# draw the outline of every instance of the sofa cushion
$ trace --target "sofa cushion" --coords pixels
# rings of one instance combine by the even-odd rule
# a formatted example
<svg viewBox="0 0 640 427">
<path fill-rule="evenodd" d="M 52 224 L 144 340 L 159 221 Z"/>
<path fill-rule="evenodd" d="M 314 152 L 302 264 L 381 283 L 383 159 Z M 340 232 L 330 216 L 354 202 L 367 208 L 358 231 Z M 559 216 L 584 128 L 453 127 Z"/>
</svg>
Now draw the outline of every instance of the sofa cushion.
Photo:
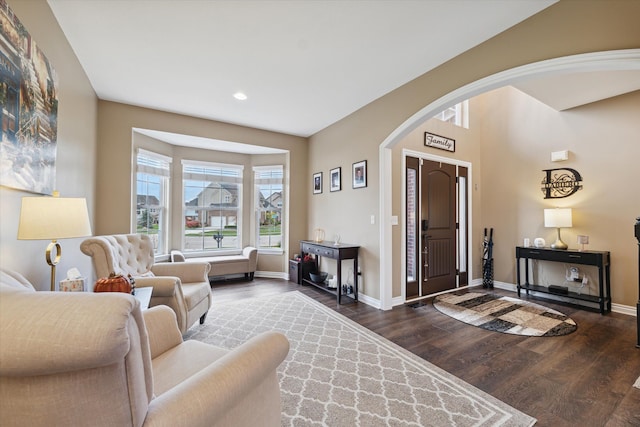
<svg viewBox="0 0 640 427">
<path fill-rule="evenodd" d="M 209 345 L 195 340 L 188 340 L 156 357 L 152 362 L 154 381 L 154 394 L 158 396 L 210 365 L 228 352 L 227 350 Z M 190 363 L 183 363 L 186 359 Z"/>
<path fill-rule="evenodd" d="M 248 259 L 241 255 L 228 255 L 224 256 L 206 257 L 195 258 L 191 258 L 188 260 L 192 261 L 209 262 L 213 265 L 218 264 L 223 264 L 244 263 L 248 263 Z"/>
</svg>

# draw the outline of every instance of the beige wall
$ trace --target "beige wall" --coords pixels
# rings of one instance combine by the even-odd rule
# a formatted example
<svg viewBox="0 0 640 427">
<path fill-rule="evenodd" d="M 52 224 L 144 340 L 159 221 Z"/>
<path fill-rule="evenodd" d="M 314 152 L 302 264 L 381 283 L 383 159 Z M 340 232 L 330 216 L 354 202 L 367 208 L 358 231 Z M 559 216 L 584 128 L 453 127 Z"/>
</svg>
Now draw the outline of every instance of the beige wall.
<svg viewBox="0 0 640 427">
<path fill-rule="evenodd" d="M 98 102 L 80 66 L 44 0 L 26 2 L 8 1 L 57 69 L 60 79 L 60 107 L 58 147 L 58 188 L 63 195 L 88 197 L 95 235 L 129 231 L 131 206 L 130 180 L 132 168 L 131 128 L 138 127 L 280 148 L 290 151 L 291 214 L 289 244 L 294 253 L 300 239 L 312 237 L 314 228 L 324 228 L 329 238 L 338 232 L 343 242 L 362 244 L 361 266 L 363 270 L 364 293 L 372 299 L 380 298 L 380 259 L 380 183 L 393 178 L 379 175 L 379 145 L 414 114 L 430 103 L 460 87 L 500 71 L 541 60 L 581 53 L 615 49 L 637 48 L 640 32 L 636 17 L 640 15 L 640 1 L 561 1 L 522 23 L 382 97 L 310 138 L 308 149 L 306 139 L 103 101 Z M 1 187 L 2 223 L 0 229 L 0 262 L 2 266 L 18 269 L 34 280 L 47 282 L 48 268 L 42 259 L 46 242 L 20 242 L 15 239 L 20 199 L 25 193 Z M 84 272 L 89 269 L 88 259 L 77 252 L 77 241 L 62 242 L 65 249 L 60 271 L 77 264 Z M 350 187 L 352 162 L 368 160 L 368 188 L 355 190 Z M 343 191 L 328 193 L 327 176 L 329 169 L 343 167 Z M 319 170 L 325 174 L 325 190 L 322 195 L 312 195 L 311 175 Z M 628 304 L 635 296 L 617 296 L 614 292 L 614 300 Z M 483 211 L 476 221 L 489 225 Z M 392 214 L 399 215 L 399 205 L 394 204 Z M 606 219 L 605 207 L 600 217 Z M 375 225 L 369 221 L 374 215 Z"/>
<path fill-rule="evenodd" d="M 640 91 L 561 112 L 556 111 L 512 87 L 505 87 L 470 99 L 470 130 L 435 120 L 428 121 L 402 140 L 393 150 L 394 205 L 400 206 L 402 202 L 402 150 L 406 149 L 473 163 L 473 224 L 475 247 L 473 262 L 473 279 L 481 278 L 481 239 L 483 227 L 494 228 L 494 249 L 495 281 L 509 286 L 516 283 L 514 247 L 522 244 L 524 238 L 543 237 L 549 246 L 555 240 L 556 230 L 543 227 L 543 209 L 557 206 L 573 208 L 574 226 L 570 229 L 562 229 L 562 237 L 571 249 L 578 249 L 576 235 L 589 235 L 590 243 L 585 249 L 610 251 L 612 266 L 611 278 L 613 302 L 632 307 L 637 299 L 637 280 L 628 280 L 637 276 L 637 243 L 632 232 L 633 221 L 640 213 L 640 197 L 631 184 L 640 181 L 640 170 L 636 167 L 640 152 L 640 146 L 635 142 L 640 131 Z M 584 188 L 568 198 L 545 200 L 541 188 L 543 169 L 574 168 L 582 174 Z M 394 227 L 393 296 L 401 295 L 402 264 L 404 260 L 400 255 L 404 218 L 400 214 L 398 227 Z M 567 265 L 538 263 L 536 270 L 536 283 L 564 285 Z M 423 147 L 424 130 L 456 139 L 456 153 Z M 597 268 L 577 266 L 589 277 L 588 290 L 597 293 Z M 550 162 L 550 152 L 570 150 L 570 160 L 562 162 Z"/>
<path fill-rule="evenodd" d="M 563 241 L 573 249 L 578 249 L 576 235 L 589 235 L 589 244 L 585 249 L 610 251 L 612 298 L 614 303 L 631 306 L 636 304 L 638 287 L 637 242 L 633 235 L 633 225 L 640 214 L 640 191 L 636 188 L 640 178 L 638 166 L 640 146 L 637 142 L 640 134 L 640 91 L 561 112 L 557 112 L 513 88 L 506 88 L 481 96 L 484 116 L 481 145 L 482 149 L 482 215 L 483 223 L 496 229 L 494 251 L 496 280 L 511 283 L 516 282 L 514 247 L 522 244 L 524 238 L 543 237 L 549 245 L 555 241 L 556 230 L 543 227 L 543 208 L 568 207 L 573 208 L 573 227 L 561 231 Z M 583 178 L 583 189 L 568 198 L 545 200 L 540 188 L 544 174 L 541 170 L 565 167 L 576 169 Z M 552 269 L 545 267 L 538 280 L 547 284 L 563 284 L 565 267 L 561 265 Z M 570 150 L 569 161 L 550 162 L 550 152 Z M 593 268 L 588 272 L 593 292 L 598 271 Z"/>
<path fill-rule="evenodd" d="M 134 165 L 132 128 L 149 129 L 288 150 L 288 155 L 280 155 L 279 160 L 284 160 L 288 157 L 289 167 L 286 171 L 289 187 L 290 217 L 287 244 L 291 251 L 297 252 L 298 242 L 305 237 L 307 208 L 304 204 L 305 182 L 307 167 L 307 146 L 306 139 L 298 137 L 244 127 L 105 101 L 99 101 L 98 128 L 98 138 L 100 142 L 98 153 L 98 185 L 96 234 L 128 233 L 131 227 L 132 195 L 131 175 Z M 158 152 L 174 157 L 174 164 L 179 165 L 182 158 L 246 164 L 247 171 L 254 165 L 270 163 L 264 156 L 249 157 L 239 154 L 171 146 L 167 144 L 159 144 Z M 260 256 L 259 269 L 267 271 L 287 272 L 288 254 L 278 256 L 265 254 Z M 181 240 L 180 230 L 182 225 L 180 216 L 173 215 L 170 248 L 179 248 Z M 151 149 L 155 142 L 137 135 L 141 147 Z M 250 199 L 245 197 L 245 219 L 250 223 Z M 182 212 L 181 200 L 175 197 L 172 206 L 175 212 Z M 181 194 L 179 179 L 174 179 L 173 194 Z M 250 242 L 250 229 L 246 229 L 244 245 Z M 174 176 L 180 173 L 178 167 L 174 167 Z"/>
<path fill-rule="evenodd" d="M 378 169 L 380 145 L 396 130 L 424 107 L 458 88 L 501 71 L 543 60 L 577 54 L 607 50 L 637 48 L 640 34 L 637 18 L 640 14 L 640 2 L 620 1 L 569 1 L 563 0 L 538 14 L 382 97 L 310 138 L 308 183 L 313 172 L 322 171 L 326 174 L 331 167 L 350 166 L 351 162 L 365 159 L 369 161 L 369 187 L 365 190 L 357 190 L 314 196 L 308 191 L 309 214 L 308 235 L 317 227 L 334 230 L 338 219 L 344 241 L 363 245 L 362 262 L 366 296 L 380 300 L 380 289 L 392 287 L 392 283 L 380 283 L 380 228 L 369 223 L 370 215 L 378 212 L 380 204 L 379 183 L 393 178 L 389 176 L 381 177 Z M 400 206 L 394 204 L 392 215 L 400 215 Z M 628 303 L 631 299 L 616 299 Z M 474 218 L 485 223 L 482 218 Z"/>
<path fill-rule="evenodd" d="M 90 216 L 94 214 L 95 161 L 97 142 L 96 132 L 97 120 L 97 98 L 84 72 L 57 23 L 45 0 L 23 1 L 8 1 L 9 5 L 50 61 L 58 75 L 58 86 L 59 104 L 56 169 L 56 187 L 62 197 L 83 197 L 87 199 Z M 45 260 L 46 241 L 17 241 L 17 231 L 22 197 L 37 195 L 0 186 L 0 267 L 20 271 L 40 290 L 49 290 L 50 269 Z M 78 251 L 81 239 L 60 240 L 63 254 L 57 269 L 57 280 L 63 279 L 70 267 L 78 267 L 82 274 L 88 275 L 92 270 L 90 259 Z M 95 222 L 92 218 L 92 224 L 95 230 Z"/>
</svg>

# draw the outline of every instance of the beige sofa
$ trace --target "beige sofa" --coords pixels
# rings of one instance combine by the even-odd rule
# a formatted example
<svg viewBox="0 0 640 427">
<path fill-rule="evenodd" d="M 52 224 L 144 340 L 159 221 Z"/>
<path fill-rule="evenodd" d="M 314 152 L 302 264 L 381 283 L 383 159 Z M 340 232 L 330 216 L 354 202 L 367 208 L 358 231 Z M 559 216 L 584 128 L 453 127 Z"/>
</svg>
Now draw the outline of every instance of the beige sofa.
<svg viewBox="0 0 640 427">
<path fill-rule="evenodd" d="M 244 248 L 241 254 L 235 255 L 218 255 L 203 257 L 186 258 L 182 252 L 177 250 L 171 250 L 170 257 L 172 262 L 206 262 L 210 264 L 209 278 L 237 274 L 244 274 L 246 279 L 253 280 L 257 265 L 258 252 L 256 248 L 248 246 Z"/>
<path fill-rule="evenodd" d="M 264 333 L 229 351 L 196 341 L 183 341 L 172 310 L 162 305 L 142 312 L 137 299 L 125 293 L 38 292 L 19 274 L 0 270 L 0 425 L 7 426 L 190 426 L 279 426 L 281 422 L 281 402 L 276 368 L 288 354 L 289 344 L 283 335 L 273 332 Z"/>
<path fill-rule="evenodd" d="M 141 234 L 122 234 L 118 235 L 98 236 L 84 240 L 80 247 L 82 252 L 91 257 L 97 278 L 108 277 L 111 272 L 125 275 L 130 274 L 135 278 L 137 287 L 153 287 L 150 306 L 167 305 L 175 311 L 180 331 L 184 333 L 199 319 L 202 325 L 211 304 L 211 288 L 208 280 L 209 264 L 204 262 L 183 265 L 174 263 L 155 263 L 153 246 L 149 236 Z"/>
</svg>

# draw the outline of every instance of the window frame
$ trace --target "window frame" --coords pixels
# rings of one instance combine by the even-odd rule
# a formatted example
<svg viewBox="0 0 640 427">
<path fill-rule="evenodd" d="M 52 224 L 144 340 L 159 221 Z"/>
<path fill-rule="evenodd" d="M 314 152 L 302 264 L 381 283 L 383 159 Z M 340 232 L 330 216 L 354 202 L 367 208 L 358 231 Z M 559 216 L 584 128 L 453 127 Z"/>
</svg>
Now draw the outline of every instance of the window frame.
<svg viewBox="0 0 640 427">
<path fill-rule="evenodd" d="M 243 247 L 243 165 L 211 162 L 183 159 L 182 164 L 181 184 L 182 192 L 182 215 L 180 219 L 181 227 L 181 250 L 190 256 L 232 253 L 239 253 Z M 187 193 L 188 188 L 194 189 L 196 186 L 187 187 L 188 181 L 195 182 L 199 181 L 203 183 L 208 182 L 209 184 L 202 187 L 201 193 L 212 184 L 233 184 L 237 185 L 236 190 L 235 224 L 236 236 L 236 242 L 234 247 L 206 247 L 205 240 L 206 226 L 203 222 L 201 216 L 198 212 L 203 210 L 210 210 L 215 212 L 215 209 L 205 209 L 207 206 L 188 206 Z M 201 225 L 202 236 L 200 248 L 188 249 L 187 231 L 195 228 L 187 228 L 187 217 L 190 210 L 195 209 L 199 221 Z M 210 180 L 210 177 L 220 177 L 216 180 Z M 219 174 L 209 173 L 218 170 Z M 222 196 L 227 200 L 227 194 Z M 218 241 L 212 235 L 212 240 Z M 223 236 L 221 243 L 225 242 Z M 230 175 L 224 175 L 225 171 Z M 224 229 L 221 233 L 224 237 Z M 203 169 L 197 171 L 198 167 Z M 234 172 L 238 176 L 233 176 Z M 222 208 L 218 208 L 220 213 Z"/>
<path fill-rule="evenodd" d="M 139 234 L 146 234 L 150 236 L 154 245 L 154 256 L 160 256 L 168 254 L 169 228 L 170 212 L 170 194 L 172 162 L 172 158 L 161 154 L 140 148 L 137 148 L 135 154 L 135 179 L 134 184 L 132 217 L 131 232 Z M 148 233 L 148 226 L 146 232 L 140 230 L 138 226 L 140 218 L 138 200 L 140 195 L 139 192 L 140 174 L 151 176 L 158 177 L 160 187 L 158 205 L 157 209 L 158 225 L 158 233 Z M 158 236 L 157 239 L 153 239 L 154 234 Z M 148 159 L 142 162 L 139 159 Z M 148 211 L 153 210 L 147 206 Z M 149 184 L 148 178 L 145 182 Z M 149 196 L 148 191 L 146 196 Z"/>
<path fill-rule="evenodd" d="M 450 107 L 445 109 L 432 117 L 444 122 L 453 124 L 453 125 L 467 129 L 469 129 L 469 100 L 465 100 L 461 102 Z"/>
<path fill-rule="evenodd" d="M 285 220 L 284 216 L 286 211 L 285 200 L 285 194 L 284 165 L 279 164 L 277 165 L 253 166 L 253 173 L 254 203 L 254 210 L 255 246 L 260 253 L 283 254 L 285 241 Z M 280 240 L 280 246 L 261 246 L 261 226 L 262 212 L 267 212 L 270 210 L 262 207 L 260 202 L 261 188 L 262 185 L 272 185 L 280 187 L 280 194 L 281 206 L 272 206 L 280 211 L 280 232 L 279 236 Z M 260 174 L 268 173 L 273 174 L 274 172 L 280 176 L 261 177 Z M 278 192 L 271 190 L 271 195 Z M 269 240 L 271 239 L 274 235 L 270 235 Z"/>
</svg>

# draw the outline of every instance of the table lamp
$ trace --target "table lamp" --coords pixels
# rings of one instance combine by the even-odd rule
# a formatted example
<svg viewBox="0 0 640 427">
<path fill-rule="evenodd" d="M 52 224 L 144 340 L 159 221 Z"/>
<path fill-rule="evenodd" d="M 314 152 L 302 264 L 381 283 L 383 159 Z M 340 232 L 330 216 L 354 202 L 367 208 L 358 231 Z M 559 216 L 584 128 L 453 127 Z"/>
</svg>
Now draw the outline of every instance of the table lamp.
<svg viewBox="0 0 640 427">
<path fill-rule="evenodd" d="M 60 198 L 55 191 L 53 197 L 44 196 L 40 197 L 23 197 L 20 215 L 18 233 L 18 240 L 52 240 L 46 250 L 46 261 L 51 267 L 51 291 L 55 291 L 55 269 L 61 257 L 61 247 L 57 239 L 85 237 L 92 234 L 86 202 L 85 198 Z"/>
<path fill-rule="evenodd" d="M 568 245 L 561 240 L 560 232 L 560 228 L 565 228 L 572 227 L 572 210 L 569 208 L 556 208 L 554 209 L 544 209 L 544 223 L 545 227 L 557 229 L 557 239 L 551 246 L 552 249 L 567 249 Z"/>
</svg>

